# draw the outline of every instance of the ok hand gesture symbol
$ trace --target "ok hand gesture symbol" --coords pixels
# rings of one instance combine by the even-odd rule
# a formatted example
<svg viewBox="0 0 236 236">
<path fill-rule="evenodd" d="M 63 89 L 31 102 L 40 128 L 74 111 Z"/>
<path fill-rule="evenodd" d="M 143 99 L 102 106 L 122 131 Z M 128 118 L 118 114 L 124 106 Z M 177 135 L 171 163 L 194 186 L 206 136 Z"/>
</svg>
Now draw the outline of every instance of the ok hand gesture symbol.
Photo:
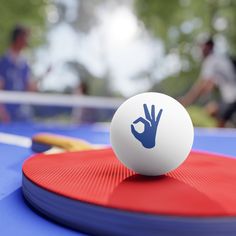
<svg viewBox="0 0 236 236">
<path fill-rule="evenodd" d="M 156 135 L 157 129 L 162 113 L 163 110 L 161 108 L 160 111 L 159 110 L 158 114 L 156 117 L 155 107 L 153 104 L 151 107 L 151 113 L 148 111 L 147 104 L 143 104 L 144 111 L 145 115 L 145 118 L 141 117 L 137 118 L 131 125 L 131 131 L 135 138 L 141 142 L 144 147 L 150 149 L 156 146 Z M 144 124 L 144 131 L 141 133 L 137 132 L 135 129 L 134 124 L 136 124 L 140 122 Z"/>
</svg>

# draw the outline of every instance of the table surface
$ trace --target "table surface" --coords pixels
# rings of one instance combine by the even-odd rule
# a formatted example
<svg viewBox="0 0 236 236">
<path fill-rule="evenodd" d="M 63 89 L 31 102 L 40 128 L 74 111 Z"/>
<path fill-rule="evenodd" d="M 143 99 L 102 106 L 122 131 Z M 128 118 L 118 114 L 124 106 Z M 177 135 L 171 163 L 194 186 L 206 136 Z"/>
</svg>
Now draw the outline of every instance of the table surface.
<svg viewBox="0 0 236 236">
<path fill-rule="evenodd" d="M 21 188 L 21 184 L 22 174 L 21 170 L 23 162 L 32 154 L 30 149 L 16 143 L 10 144 L 0 140 L 0 158 L 1 162 L 0 167 L 0 235 L 5 235 L 9 236 L 14 235 L 23 235 L 25 236 L 34 234 L 34 236 L 47 236 L 55 235 L 60 236 L 85 235 L 57 224 L 41 216 L 28 207 L 22 195 Z M 108 125 L 103 125 L 99 124 L 93 125 L 83 125 L 79 126 L 73 125 L 67 126 L 59 125 L 31 124 L 13 123 L 15 124 L 0 125 L 0 137 L 2 133 L 22 136 L 28 138 L 40 132 L 47 132 L 75 137 L 84 139 L 94 144 L 109 144 L 109 129 Z M 221 154 L 236 158 L 236 150 L 235 146 L 236 136 L 236 130 L 232 129 L 210 129 L 196 128 L 193 149 Z"/>
</svg>

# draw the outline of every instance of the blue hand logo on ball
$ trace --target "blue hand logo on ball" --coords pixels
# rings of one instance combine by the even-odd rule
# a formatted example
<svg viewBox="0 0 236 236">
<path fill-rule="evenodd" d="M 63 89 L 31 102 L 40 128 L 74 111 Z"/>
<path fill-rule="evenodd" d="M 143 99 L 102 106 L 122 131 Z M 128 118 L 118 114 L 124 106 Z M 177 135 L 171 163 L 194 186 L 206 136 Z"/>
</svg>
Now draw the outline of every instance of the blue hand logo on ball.
<svg viewBox="0 0 236 236">
<path fill-rule="evenodd" d="M 144 111 L 145 115 L 145 118 L 141 117 L 137 118 L 131 125 L 131 131 L 133 135 L 137 140 L 141 142 L 144 147 L 150 149 L 155 147 L 156 143 L 156 136 L 157 128 L 163 111 L 161 108 L 159 111 L 156 117 L 155 107 L 153 104 L 151 107 L 151 112 L 149 112 L 147 105 L 148 104 L 143 104 Z M 144 127 L 144 131 L 141 133 L 140 133 L 135 129 L 134 124 L 140 123 L 139 122 L 143 123 Z"/>
</svg>

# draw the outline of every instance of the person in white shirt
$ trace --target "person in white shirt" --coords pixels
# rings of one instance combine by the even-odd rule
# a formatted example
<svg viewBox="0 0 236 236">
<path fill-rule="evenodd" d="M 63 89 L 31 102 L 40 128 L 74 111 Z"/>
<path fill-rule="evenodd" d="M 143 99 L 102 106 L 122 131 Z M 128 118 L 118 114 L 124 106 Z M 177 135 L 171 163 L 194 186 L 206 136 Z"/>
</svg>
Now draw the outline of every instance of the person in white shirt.
<svg viewBox="0 0 236 236">
<path fill-rule="evenodd" d="M 199 78 L 193 86 L 186 95 L 181 98 L 180 101 L 184 106 L 188 106 L 195 102 L 199 97 L 210 93 L 214 88 L 218 87 L 221 97 L 221 103 L 211 102 L 207 105 L 207 110 L 209 114 L 217 118 L 219 127 L 224 127 L 226 123 L 232 116 L 236 110 L 236 76 L 235 69 L 232 62 L 229 57 L 221 55 L 216 55 L 214 52 L 214 42 L 211 38 L 201 45 L 203 57 L 203 62 Z"/>
</svg>

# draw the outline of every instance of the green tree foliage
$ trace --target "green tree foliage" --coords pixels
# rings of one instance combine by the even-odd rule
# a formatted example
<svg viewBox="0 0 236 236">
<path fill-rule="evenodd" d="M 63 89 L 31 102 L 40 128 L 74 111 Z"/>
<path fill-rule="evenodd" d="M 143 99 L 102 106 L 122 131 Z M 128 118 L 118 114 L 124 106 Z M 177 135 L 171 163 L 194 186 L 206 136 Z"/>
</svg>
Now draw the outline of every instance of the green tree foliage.
<svg viewBox="0 0 236 236">
<path fill-rule="evenodd" d="M 42 40 L 46 22 L 46 7 L 50 2 L 47 0 L 0 0 L 0 54 L 7 48 L 9 40 L 9 33 L 13 27 L 17 24 L 22 24 L 27 26 L 31 29 L 32 41 L 33 46 L 38 43 Z"/>
<path fill-rule="evenodd" d="M 236 40 L 236 30 L 235 26 L 236 18 L 236 1 L 232 0 L 201 0 L 197 1 L 193 0 L 171 0 L 167 1 L 157 0 L 151 0 L 147 1 L 143 0 L 136 0 L 135 3 L 138 17 L 144 22 L 145 26 L 157 36 L 163 39 L 167 48 L 174 47 L 183 47 L 186 42 L 192 43 L 199 34 L 205 32 L 212 34 L 221 34 L 227 38 L 230 44 L 230 48 L 236 53 L 236 48 L 235 44 Z"/>
<path fill-rule="evenodd" d="M 236 29 L 235 25 L 236 21 L 236 0 L 170 0 L 166 1 L 160 0 L 135 0 L 135 7 L 137 15 L 144 24 L 147 29 L 156 37 L 162 39 L 166 49 L 166 54 L 173 52 L 179 55 L 182 68 L 179 74 L 164 80 L 159 84 L 154 86 L 154 89 L 163 91 L 171 95 L 179 95 L 186 91 L 196 78 L 199 70 L 200 64 L 199 56 L 197 56 L 197 39 L 205 33 L 209 35 L 213 35 L 217 38 L 224 38 L 228 42 L 229 50 L 229 54 L 236 55 Z"/>
</svg>

